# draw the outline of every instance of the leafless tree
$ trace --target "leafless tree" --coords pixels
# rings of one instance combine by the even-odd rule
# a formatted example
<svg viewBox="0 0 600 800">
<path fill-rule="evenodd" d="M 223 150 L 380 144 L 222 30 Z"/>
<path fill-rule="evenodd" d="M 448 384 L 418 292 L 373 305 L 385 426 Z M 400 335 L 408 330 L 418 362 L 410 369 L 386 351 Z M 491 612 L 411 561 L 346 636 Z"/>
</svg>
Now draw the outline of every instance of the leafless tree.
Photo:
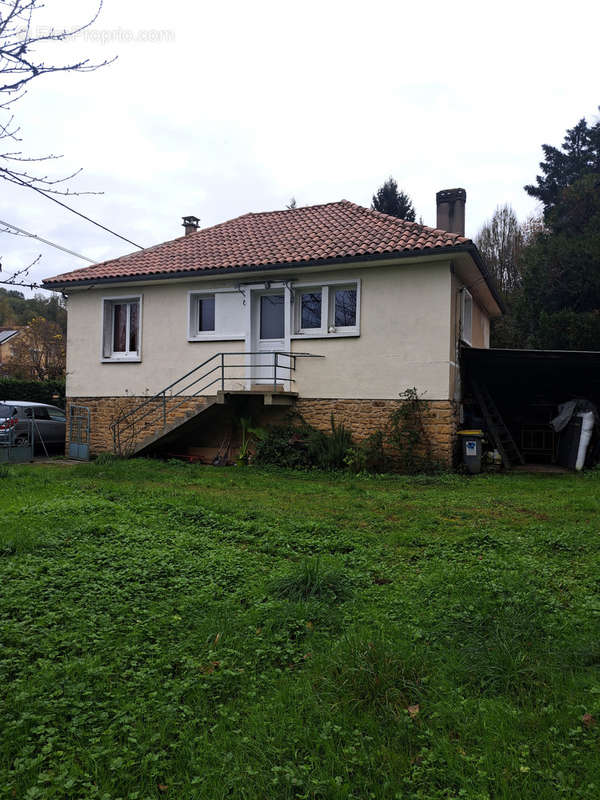
<svg viewBox="0 0 600 800">
<path fill-rule="evenodd" d="M 91 72 L 107 64 L 110 60 L 95 63 L 87 59 L 66 62 L 46 61 L 43 54 L 48 44 L 66 41 L 80 34 L 95 22 L 102 8 L 102 0 L 98 0 L 94 13 L 84 24 L 67 30 L 37 24 L 38 14 L 46 5 L 41 0 L 0 0 L 0 177 L 10 183 L 29 188 L 58 202 L 56 195 L 77 195 L 91 192 L 70 191 L 68 183 L 80 170 L 58 177 L 53 177 L 43 172 L 42 164 L 62 157 L 54 154 L 30 155 L 20 151 L 21 131 L 14 114 L 14 106 L 26 93 L 32 81 L 44 75 L 63 72 Z M 10 275 L 5 283 L 33 288 L 39 285 L 26 282 L 31 264 Z M 10 232 L 4 226 L 1 232 Z"/>
<path fill-rule="evenodd" d="M 91 26 L 97 19 L 102 7 L 101 0 L 91 18 L 84 24 L 69 30 L 36 26 L 36 13 L 46 6 L 40 0 L 0 0 L 0 141 L 4 143 L 3 152 L 0 152 L 0 177 L 12 183 L 33 188 L 55 194 L 70 194 L 63 184 L 77 173 L 55 178 L 33 170 L 32 164 L 52 160 L 60 156 L 49 154 L 34 156 L 25 154 L 18 148 L 21 141 L 20 130 L 13 112 L 15 103 L 24 96 L 32 81 L 44 75 L 62 72 L 90 72 L 108 64 L 108 60 L 94 63 L 87 59 L 63 63 L 48 62 L 43 58 L 43 52 L 47 44 L 72 39 Z"/>
<path fill-rule="evenodd" d="M 515 213 L 509 204 L 497 207 L 491 219 L 484 224 L 475 239 L 475 243 L 482 254 L 495 279 L 500 290 L 504 293 L 509 293 L 520 286 L 521 281 L 520 262 L 520 256 L 523 245 L 523 232 Z"/>
</svg>

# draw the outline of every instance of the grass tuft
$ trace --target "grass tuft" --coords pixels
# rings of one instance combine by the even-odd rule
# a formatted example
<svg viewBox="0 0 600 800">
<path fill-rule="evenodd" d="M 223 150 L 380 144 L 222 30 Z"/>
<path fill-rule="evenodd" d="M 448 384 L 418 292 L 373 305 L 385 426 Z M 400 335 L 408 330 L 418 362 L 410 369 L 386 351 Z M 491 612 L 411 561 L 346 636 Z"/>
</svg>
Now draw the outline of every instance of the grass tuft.
<svg viewBox="0 0 600 800">
<path fill-rule="evenodd" d="M 360 631 L 347 635 L 335 651 L 329 665 L 329 673 L 324 682 L 325 689 L 335 694 L 339 703 L 379 714 L 384 712 L 395 717 L 405 714 L 409 708 L 413 709 L 424 701 L 425 695 L 424 667 L 409 644 L 398 636 L 386 632 L 382 628 L 371 631 Z"/>
<path fill-rule="evenodd" d="M 348 578 L 339 567 L 329 564 L 318 557 L 303 560 L 284 573 L 272 579 L 270 586 L 271 593 L 276 597 L 293 601 L 303 601 L 311 599 L 318 599 L 342 602 L 350 597 L 352 592 Z"/>
</svg>

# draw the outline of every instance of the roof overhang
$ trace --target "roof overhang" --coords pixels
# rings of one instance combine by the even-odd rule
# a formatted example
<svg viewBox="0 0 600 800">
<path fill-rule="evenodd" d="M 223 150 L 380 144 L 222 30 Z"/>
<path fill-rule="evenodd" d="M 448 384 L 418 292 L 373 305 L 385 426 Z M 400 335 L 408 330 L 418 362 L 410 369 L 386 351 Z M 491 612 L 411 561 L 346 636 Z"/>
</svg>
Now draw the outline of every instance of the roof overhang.
<svg viewBox="0 0 600 800">
<path fill-rule="evenodd" d="M 250 273 L 256 276 L 279 271 L 294 271 L 330 268 L 352 265 L 358 267 L 389 265 L 400 261 L 404 262 L 419 263 L 438 261 L 451 261 L 456 263 L 458 274 L 476 297 L 492 316 L 499 316 L 504 310 L 502 302 L 477 249 L 473 244 L 434 248 L 430 250 L 412 250 L 381 254 L 369 254 L 336 258 L 277 263 L 264 265 L 245 265 L 212 269 L 185 270 L 176 272 L 159 272 L 148 274 L 82 279 L 60 282 L 49 279 L 43 281 L 45 288 L 58 291 L 68 291 L 72 289 L 124 284 L 146 284 L 150 282 L 169 282 L 173 280 L 188 280 L 230 278 L 234 275 L 242 275 Z"/>
</svg>

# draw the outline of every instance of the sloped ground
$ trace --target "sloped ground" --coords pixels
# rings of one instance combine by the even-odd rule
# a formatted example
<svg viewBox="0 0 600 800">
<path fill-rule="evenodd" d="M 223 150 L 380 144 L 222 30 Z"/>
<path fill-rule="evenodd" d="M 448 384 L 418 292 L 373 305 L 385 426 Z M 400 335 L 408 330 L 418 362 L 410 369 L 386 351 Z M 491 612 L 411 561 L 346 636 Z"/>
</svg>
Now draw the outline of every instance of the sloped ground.
<svg viewBox="0 0 600 800">
<path fill-rule="evenodd" d="M 168 464 L 140 460 L 103 465 L 14 467 L 0 482 L 0 696 L 1 700 L 0 783 L 2 797 L 32 798 L 253 798 L 592 798 L 600 795 L 600 601 L 599 474 L 361 478 Z"/>
</svg>

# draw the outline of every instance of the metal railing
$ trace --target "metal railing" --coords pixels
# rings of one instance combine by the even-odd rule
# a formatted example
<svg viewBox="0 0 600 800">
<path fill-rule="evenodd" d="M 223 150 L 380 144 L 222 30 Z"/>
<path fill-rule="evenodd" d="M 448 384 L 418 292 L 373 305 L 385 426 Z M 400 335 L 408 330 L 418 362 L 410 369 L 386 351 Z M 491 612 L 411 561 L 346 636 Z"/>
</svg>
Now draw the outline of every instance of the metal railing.
<svg viewBox="0 0 600 800">
<path fill-rule="evenodd" d="M 323 356 L 306 353 L 294 353 L 282 351 L 218 352 L 195 367 L 154 395 L 145 399 L 133 408 L 120 414 L 110 425 L 115 452 L 125 454 L 128 449 L 133 449 L 138 436 L 149 429 L 158 425 L 164 429 L 173 413 L 191 399 L 199 396 L 215 386 L 223 392 L 231 381 L 250 383 L 254 380 L 267 387 L 272 385 L 272 391 L 276 392 L 282 381 L 293 383 L 297 358 L 322 358 Z M 244 363 L 228 363 L 229 357 L 246 358 Z M 230 375 L 229 371 L 243 368 L 244 375 Z M 254 361 L 257 356 L 267 358 L 267 363 Z M 253 376 L 254 371 L 260 371 L 260 376 Z"/>
</svg>

